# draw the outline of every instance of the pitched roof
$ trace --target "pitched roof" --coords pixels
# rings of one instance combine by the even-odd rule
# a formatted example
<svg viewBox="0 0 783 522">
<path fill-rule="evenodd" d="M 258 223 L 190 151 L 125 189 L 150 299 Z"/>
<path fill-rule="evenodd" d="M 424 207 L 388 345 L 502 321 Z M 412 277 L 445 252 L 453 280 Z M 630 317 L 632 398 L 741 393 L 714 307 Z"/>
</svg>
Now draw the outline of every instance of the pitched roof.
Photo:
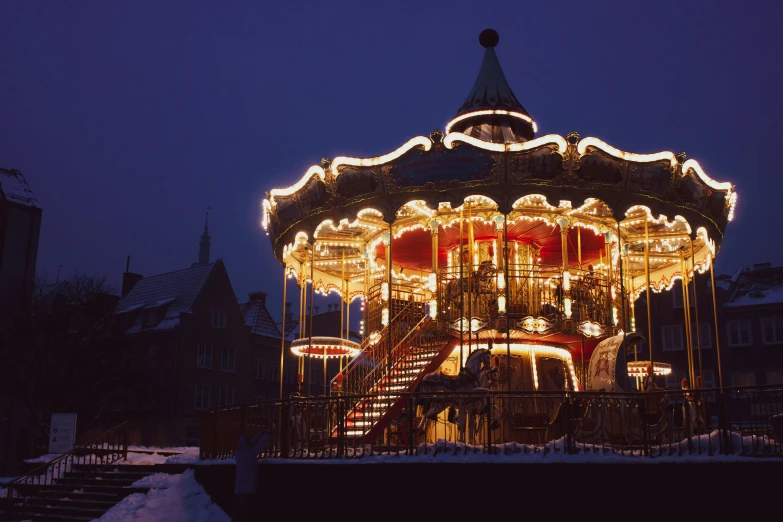
<svg viewBox="0 0 783 522">
<path fill-rule="evenodd" d="M 37 200 L 25 178 L 21 172 L 17 170 L 0 168 L 0 200 L 4 199 L 16 203 L 27 206 L 35 207 L 39 206 Z"/>
<path fill-rule="evenodd" d="M 251 327 L 253 334 L 274 337 L 280 337 L 281 333 L 262 301 L 258 300 L 252 300 L 248 302 L 240 304 L 240 308 L 244 316 L 245 324 Z"/>
<path fill-rule="evenodd" d="M 738 290 L 728 303 L 723 306 L 728 307 L 760 306 L 765 305 L 778 304 L 783 303 L 783 286 L 770 286 L 764 287 L 760 285 L 755 285 L 752 287 Z"/>
<path fill-rule="evenodd" d="M 164 330 L 173 328 L 180 323 L 180 313 L 190 312 L 196 299 L 218 261 L 213 263 L 143 278 L 137 282 L 128 294 L 120 299 L 115 308 L 115 314 L 127 313 L 141 309 L 157 307 L 165 307 L 165 314 L 156 326 L 143 329 L 146 330 Z M 139 333 L 142 329 L 143 314 L 140 315 L 126 333 L 130 334 Z"/>
</svg>

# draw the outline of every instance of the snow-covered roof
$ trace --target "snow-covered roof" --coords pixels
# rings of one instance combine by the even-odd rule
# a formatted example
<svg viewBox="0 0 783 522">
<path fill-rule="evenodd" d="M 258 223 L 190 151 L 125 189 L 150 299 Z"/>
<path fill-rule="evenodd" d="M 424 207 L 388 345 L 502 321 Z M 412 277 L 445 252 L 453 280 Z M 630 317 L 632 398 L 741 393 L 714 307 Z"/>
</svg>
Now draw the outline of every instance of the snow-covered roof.
<svg viewBox="0 0 783 522">
<path fill-rule="evenodd" d="M 735 307 L 758 306 L 783 303 L 783 286 L 773 286 L 765 288 L 760 288 L 755 286 L 748 289 L 738 291 L 725 306 L 728 307 Z"/>
<path fill-rule="evenodd" d="M 125 313 L 143 308 L 166 307 L 165 314 L 155 326 L 143 327 L 143 318 L 141 314 L 134 323 L 125 333 L 131 334 L 138 333 L 143 330 L 164 330 L 173 328 L 179 324 L 180 313 L 190 312 L 196 299 L 216 264 L 212 263 L 167 273 L 143 278 L 138 281 L 127 295 L 121 298 L 115 308 L 115 314 Z"/>
<path fill-rule="evenodd" d="M 246 324 L 251 327 L 253 334 L 275 337 L 280 337 L 281 333 L 262 301 L 258 300 L 252 300 L 248 302 L 240 304 L 240 308 L 243 314 Z"/>
<path fill-rule="evenodd" d="M 0 199 L 4 199 L 19 204 L 33 207 L 37 207 L 38 203 L 23 174 L 17 170 L 0 168 Z"/>
</svg>

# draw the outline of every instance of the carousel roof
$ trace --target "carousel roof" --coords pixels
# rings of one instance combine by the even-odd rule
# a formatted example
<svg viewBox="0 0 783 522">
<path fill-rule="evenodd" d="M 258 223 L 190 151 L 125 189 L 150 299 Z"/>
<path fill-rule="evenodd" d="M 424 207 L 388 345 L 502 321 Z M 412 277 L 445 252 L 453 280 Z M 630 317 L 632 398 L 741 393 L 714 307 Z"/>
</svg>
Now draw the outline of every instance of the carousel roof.
<svg viewBox="0 0 783 522">
<path fill-rule="evenodd" d="M 452 130 L 476 137 L 485 141 L 506 143 L 521 142 L 531 139 L 535 136 L 536 127 L 530 115 L 515 96 L 505 77 L 494 48 L 499 43 L 499 34 L 491 29 L 486 29 L 480 34 L 479 41 L 485 49 L 484 56 L 477 78 L 467 98 L 447 127 L 445 132 Z"/>
<path fill-rule="evenodd" d="M 375 158 L 336 157 L 311 167 L 298 182 L 288 188 L 271 190 L 263 203 L 262 225 L 270 237 L 275 255 L 300 277 L 303 264 L 315 257 L 314 284 L 316 289 L 346 291 L 351 297 L 362 293 L 364 266 L 383 254 L 384 234 L 393 234 L 397 246 L 392 253 L 392 271 L 398 275 L 427 269 L 431 258 L 429 232 L 437 225 L 440 249 L 454 243 L 462 209 L 468 201 L 477 236 L 491 238 L 499 219 L 508 219 L 508 238 L 536 242 L 541 249 L 542 263 L 560 264 L 559 228 L 564 221 L 568 224 L 570 264 L 581 241 L 584 264 L 600 260 L 603 245 L 621 232 L 628 263 L 625 268 L 633 292 L 638 293 L 647 285 L 643 268 L 644 243 L 650 243 L 650 284 L 654 290 L 668 289 L 683 272 L 706 271 L 717 252 L 728 222 L 732 219 L 737 196 L 732 183 L 714 181 L 693 159 L 668 151 L 643 154 L 622 151 L 597 138 L 552 134 L 534 138 L 534 122 L 510 89 L 493 49 L 499 37 L 489 29 L 479 38 L 486 51 L 479 75 L 466 101 L 444 131 L 412 138 L 395 150 Z"/>
</svg>

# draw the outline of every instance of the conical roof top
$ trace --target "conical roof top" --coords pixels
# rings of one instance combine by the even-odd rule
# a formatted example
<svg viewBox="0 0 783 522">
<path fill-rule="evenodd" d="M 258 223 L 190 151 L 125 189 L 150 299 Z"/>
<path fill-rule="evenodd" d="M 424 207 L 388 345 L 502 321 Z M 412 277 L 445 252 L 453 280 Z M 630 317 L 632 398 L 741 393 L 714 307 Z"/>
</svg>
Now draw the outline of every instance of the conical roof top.
<svg viewBox="0 0 783 522">
<path fill-rule="evenodd" d="M 462 132 L 487 141 L 498 142 L 519 142 L 531 139 L 535 136 L 536 127 L 530 115 L 515 96 L 505 77 L 494 49 L 499 41 L 499 34 L 491 29 L 486 29 L 479 35 L 479 41 L 485 49 L 483 60 L 476 80 L 467 98 L 446 128 L 447 132 Z"/>
</svg>

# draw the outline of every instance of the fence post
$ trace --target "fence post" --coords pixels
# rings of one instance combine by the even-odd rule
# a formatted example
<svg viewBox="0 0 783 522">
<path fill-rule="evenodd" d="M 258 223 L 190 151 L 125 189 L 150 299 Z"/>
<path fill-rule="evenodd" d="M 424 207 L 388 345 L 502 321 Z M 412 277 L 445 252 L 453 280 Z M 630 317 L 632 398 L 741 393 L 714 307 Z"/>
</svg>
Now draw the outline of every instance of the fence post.
<svg viewBox="0 0 783 522">
<path fill-rule="evenodd" d="M 290 434 L 290 428 L 291 404 L 290 399 L 286 399 L 282 404 L 280 423 L 280 458 L 286 458 L 289 456 Z"/>
<path fill-rule="evenodd" d="M 728 455 L 734 452 L 731 444 L 731 440 L 729 428 L 728 407 L 729 401 L 727 397 L 727 391 L 721 391 L 718 395 L 718 414 L 719 438 L 721 446 L 721 453 Z"/>
</svg>

